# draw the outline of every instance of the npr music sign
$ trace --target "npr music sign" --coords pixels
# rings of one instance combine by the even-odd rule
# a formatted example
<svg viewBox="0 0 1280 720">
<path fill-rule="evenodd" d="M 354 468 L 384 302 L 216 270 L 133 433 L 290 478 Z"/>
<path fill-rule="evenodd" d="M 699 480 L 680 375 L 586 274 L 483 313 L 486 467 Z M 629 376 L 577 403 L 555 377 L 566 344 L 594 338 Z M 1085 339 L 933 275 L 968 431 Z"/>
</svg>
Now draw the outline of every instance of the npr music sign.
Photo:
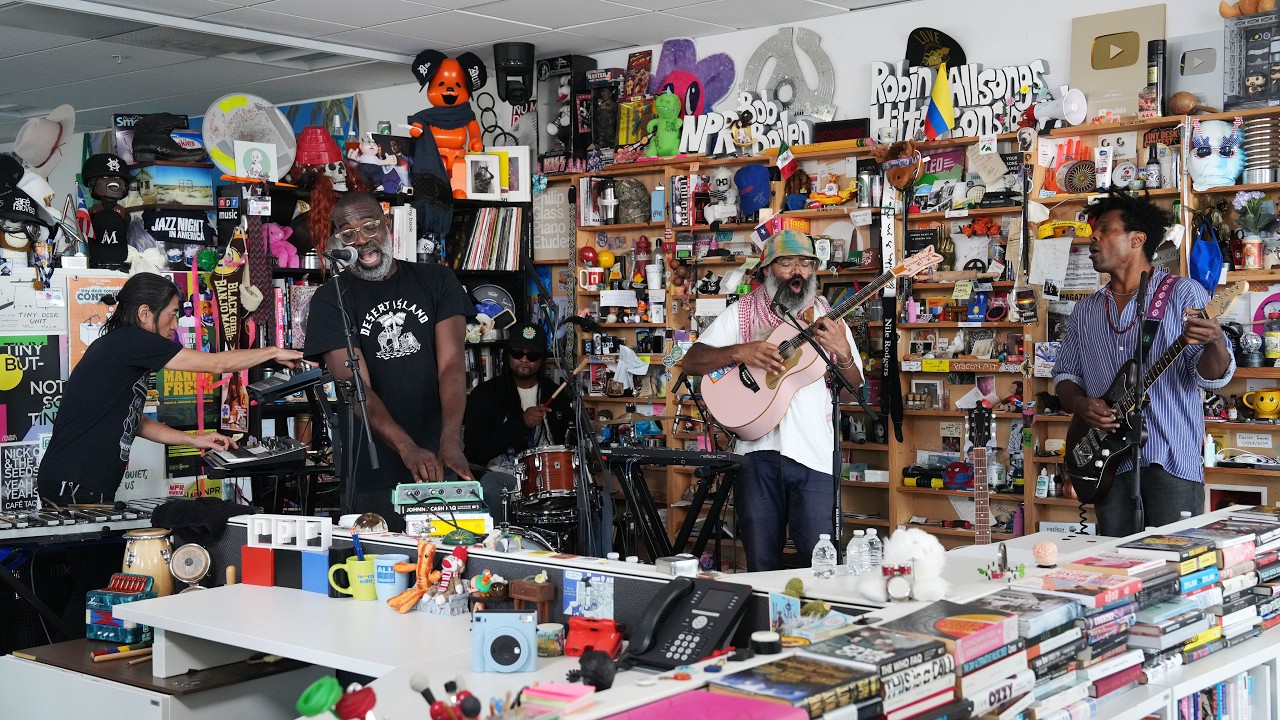
<svg viewBox="0 0 1280 720">
<path fill-rule="evenodd" d="M 1043 60 L 1035 60 L 1031 64 L 984 69 L 980 63 L 947 68 L 956 116 L 951 137 L 971 137 L 1008 131 L 1024 110 L 1036 102 L 1035 89 L 1047 86 L 1048 63 Z M 895 131 L 895 140 L 915 137 L 923 131 L 936 73 L 932 68 L 917 66 L 908 67 L 906 59 L 896 63 L 872 62 L 873 122 L 877 128 L 892 127 Z"/>
</svg>

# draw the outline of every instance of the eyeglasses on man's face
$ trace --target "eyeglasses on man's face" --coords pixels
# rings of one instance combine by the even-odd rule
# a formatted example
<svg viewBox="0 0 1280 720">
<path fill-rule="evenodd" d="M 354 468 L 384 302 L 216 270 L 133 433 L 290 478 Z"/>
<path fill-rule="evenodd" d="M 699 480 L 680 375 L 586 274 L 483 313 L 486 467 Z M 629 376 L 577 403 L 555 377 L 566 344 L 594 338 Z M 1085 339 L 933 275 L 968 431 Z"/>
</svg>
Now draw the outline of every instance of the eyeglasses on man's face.
<svg viewBox="0 0 1280 720">
<path fill-rule="evenodd" d="M 357 234 L 366 238 L 372 238 L 377 235 L 382 225 L 382 219 L 373 219 L 366 222 L 356 227 L 338 231 L 334 233 L 333 237 L 344 245 L 352 245 L 356 240 Z"/>
<path fill-rule="evenodd" d="M 784 257 L 773 261 L 780 267 L 786 269 L 791 269 L 797 267 L 804 269 L 814 269 L 817 265 L 817 260 L 812 258 L 798 257 Z"/>
</svg>

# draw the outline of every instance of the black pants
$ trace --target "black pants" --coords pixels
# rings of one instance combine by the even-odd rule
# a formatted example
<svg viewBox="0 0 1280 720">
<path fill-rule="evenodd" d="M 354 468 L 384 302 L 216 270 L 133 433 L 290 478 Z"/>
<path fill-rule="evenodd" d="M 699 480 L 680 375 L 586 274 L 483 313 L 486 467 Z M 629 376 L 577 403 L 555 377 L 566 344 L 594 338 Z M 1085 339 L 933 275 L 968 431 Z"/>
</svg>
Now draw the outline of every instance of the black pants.
<svg viewBox="0 0 1280 720">
<path fill-rule="evenodd" d="M 1181 519 L 1181 512 L 1187 511 L 1194 515 L 1202 514 L 1204 506 L 1204 484 L 1173 475 L 1158 464 L 1142 466 L 1140 489 L 1136 482 L 1132 471 L 1117 475 L 1106 498 L 1095 505 L 1098 535 L 1110 537 L 1123 537 L 1140 532 L 1146 527 L 1158 527 Z"/>
</svg>

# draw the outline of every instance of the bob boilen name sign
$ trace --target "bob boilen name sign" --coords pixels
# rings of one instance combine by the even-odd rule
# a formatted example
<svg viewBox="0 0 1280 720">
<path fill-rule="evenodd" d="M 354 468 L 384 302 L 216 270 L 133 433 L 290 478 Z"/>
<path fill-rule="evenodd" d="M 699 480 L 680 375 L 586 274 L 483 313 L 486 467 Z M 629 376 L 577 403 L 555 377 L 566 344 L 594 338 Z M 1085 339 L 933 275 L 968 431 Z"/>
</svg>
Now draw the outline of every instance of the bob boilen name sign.
<svg viewBox="0 0 1280 720">
<path fill-rule="evenodd" d="M 740 149 L 734 144 L 733 125 L 745 111 L 751 119 L 749 144 L 740 147 L 744 155 L 758 155 L 766 149 L 779 147 L 784 138 L 788 145 L 800 145 L 812 143 L 813 123 L 809 118 L 795 116 L 782 104 L 771 98 L 763 98 L 755 92 L 745 91 L 739 93 L 736 107 L 732 112 L 720 113 L 715 112 L 694 116 L 686 116 L 682 125 L 679 153 L 704 153 L 715 156 Z"/>
<path fill-rule="evenodd" d="M 1029 64 L 984 69 L 981 64 L 973 63 L 947 69 L 956 116 L 950 137 L 970 137 L 1015 131 L 1022 112 L 1036 102 L 1039 90 L 1047 86 L 1048 62 L 1036 59 Z M 922 135 L 936 74 L 934 69 L 922 66 L 908 66 L 906 59 L 895 63 L 871 62 L 873 99 L 872 106 L 873 123 L 877 129 L 892 128 L 894 141 Z"/>
</svg>

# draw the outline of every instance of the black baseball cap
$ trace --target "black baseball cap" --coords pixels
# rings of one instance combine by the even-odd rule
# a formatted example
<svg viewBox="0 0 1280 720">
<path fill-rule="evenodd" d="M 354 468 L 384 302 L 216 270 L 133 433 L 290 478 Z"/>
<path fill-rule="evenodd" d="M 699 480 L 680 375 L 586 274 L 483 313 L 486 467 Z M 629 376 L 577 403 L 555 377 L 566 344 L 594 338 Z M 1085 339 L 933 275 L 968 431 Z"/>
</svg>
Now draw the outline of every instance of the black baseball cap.
<svg viewBox="0 0 1280 720">
<path fill-rule="evenodd" d="M 51 235 L 56 233 L 59 224 L 54 218 L 43 206 L 17 187 L 0 188 L 0 228 L 4 228 L 6 232 L 17 232 L 22 225 L 32 223 L 42 226 L 49 230 Z"/>
<path fill-rule="evenodd" d="M 508 348 L 536 352 L 547 352 L 547 336 L 544 330 L 538 325 L 530 323 L 521 323 L 510 329 L 507 344 Z"/>
<path fill-rule="evenodd" d="M 98 178 L 108 176 L 128 177 L 129 172 L 134 168 L 126 163 L 122 158 L 112 153 L 100 153 L 92 156 L 87 159 L 82 167 L 81 175 L 86 185 L 90 184 Z"/>
</svg>

